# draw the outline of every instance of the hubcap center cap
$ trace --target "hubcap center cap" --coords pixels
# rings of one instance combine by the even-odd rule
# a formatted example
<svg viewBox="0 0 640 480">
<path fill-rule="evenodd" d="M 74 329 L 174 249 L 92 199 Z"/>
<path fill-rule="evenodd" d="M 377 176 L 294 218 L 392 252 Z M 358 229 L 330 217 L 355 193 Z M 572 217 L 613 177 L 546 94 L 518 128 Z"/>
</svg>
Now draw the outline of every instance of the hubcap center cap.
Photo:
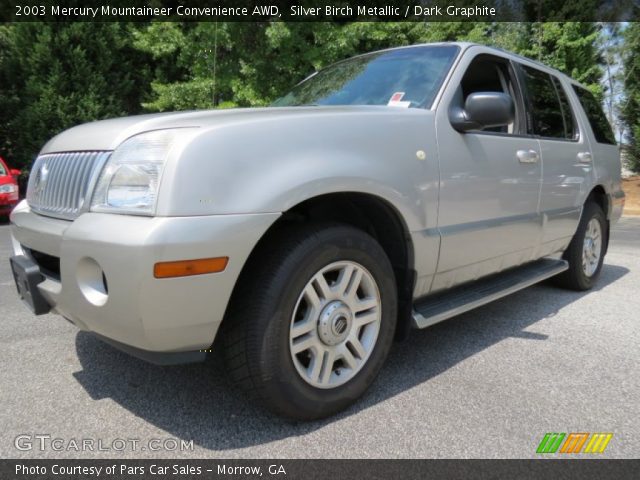
<svg viewBox="0 0 640 480">
<path fill-rule="evenodd" d="M 331 346 L 336 345 L 344 341 L 349 335 L 353 321 L 353 316 L 349 307 L 341 301 L 337 300 L 331 302 L 324 307 L 319 317 L 318 324 L 318 334 L 322 342 Z"/>
<path fill-rule="evenodd" d="M 335 335 L 340 335 L 344 333 L 348 326 L 348 321 L 346 317 L 341 315 L 335 318 L 332 325 L 332 330 Z"/>
</svg>

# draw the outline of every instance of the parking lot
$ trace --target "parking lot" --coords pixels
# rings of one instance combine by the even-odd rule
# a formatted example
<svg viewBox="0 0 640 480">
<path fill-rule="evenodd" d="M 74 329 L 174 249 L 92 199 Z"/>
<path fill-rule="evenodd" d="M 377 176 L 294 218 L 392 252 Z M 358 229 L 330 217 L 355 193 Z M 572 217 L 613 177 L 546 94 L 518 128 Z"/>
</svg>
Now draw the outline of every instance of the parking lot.
<svg viewBox="0 0 640 480">
<path fill-rule="evenodd" d="M 536 457 L 535 450 L 546 432 L 613 432 L 613 437 L 602 457 L 639 457 L 640 443 L 640 217 L 624 217 L 615 229 L 598 288 L 588 294 L 564 291 L 547 284 L 538 285 L 413 335 L 405 342 L 396 344 L 379 378 L 361 402 L 336 417 L 312 423 L 296 423 L 277 418 L 248 402 L 226 379 L 220 355 L 214 354 L 206 364 L 172 367 L 154 367 L 115 350 L 56 316 L 34 317 L 18 300 L 7 260 L 10 253 L 10 226 L 0 223 L 0 455 L 4 458 L 34 457 L 109 458 L 142 457 L 219 458 L 407 458 L 458 457 L 487 458 Z M 78 451 L 68 446 L 71 440 L 92 439 L 113 446 L 115 439 L 138 439 L 140 449 Z M 42 435 L 63 439 L 62 450 L 16 449 L 15 438 L 21 435 Z M 153 450 L 143 447 L 152 439 L 193 440 L 193 450 Z"/>
</svg>

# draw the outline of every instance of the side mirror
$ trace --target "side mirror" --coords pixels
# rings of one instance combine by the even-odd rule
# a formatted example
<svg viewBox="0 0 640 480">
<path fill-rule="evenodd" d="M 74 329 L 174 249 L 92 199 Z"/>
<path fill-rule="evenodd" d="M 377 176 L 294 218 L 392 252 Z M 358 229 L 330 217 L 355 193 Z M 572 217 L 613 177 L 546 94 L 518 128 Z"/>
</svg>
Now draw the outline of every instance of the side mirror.
<svg viewBox="0 0 640 480">
<path fill-rule="evenodd" d="M 498 92 L 477 92 L 469 95 L 465 102 L 464 108 L 458 107 L 453 107 L 450 109 L 449 116 L 451 124 L 457 131 L 464 133 L 470 130 L 479 130 L 485 128 L 495 127 L 507 125 L 513 122 L 515 117 L 515 108 L 513 100 L 509 95 Z"/>
<path fill-rule="evenodd" d="M 16 177 L 20 176 L 21 172 L 21 170 L 17 169 L 10 169 L 10 174 L 15 177 Z"/>
</svg>

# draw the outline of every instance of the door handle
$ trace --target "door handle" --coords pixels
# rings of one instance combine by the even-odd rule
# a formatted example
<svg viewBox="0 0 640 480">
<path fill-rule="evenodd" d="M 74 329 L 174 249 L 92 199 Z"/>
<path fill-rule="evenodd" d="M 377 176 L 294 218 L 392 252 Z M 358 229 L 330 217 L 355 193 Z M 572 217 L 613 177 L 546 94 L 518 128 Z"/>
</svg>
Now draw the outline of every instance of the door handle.
<svg viewBox="0 0 640 480">
<path fill-rule="evenodd" d="M 587 164 L 592 162 L 592 157 L 591 152 L 586 151 L 588 152 L 579 152 L 577 155 L 577 159 L 579 163 L 583 163 Z"/>
<path fill-rule="evenodd" d="M 526 164 L 527 163 L 535 163 L 539 160 L 539 156 L 537 151 L 531 149 L 527 150 L 517 150 L 517 157 L 520 163 Z"/>
</svg>

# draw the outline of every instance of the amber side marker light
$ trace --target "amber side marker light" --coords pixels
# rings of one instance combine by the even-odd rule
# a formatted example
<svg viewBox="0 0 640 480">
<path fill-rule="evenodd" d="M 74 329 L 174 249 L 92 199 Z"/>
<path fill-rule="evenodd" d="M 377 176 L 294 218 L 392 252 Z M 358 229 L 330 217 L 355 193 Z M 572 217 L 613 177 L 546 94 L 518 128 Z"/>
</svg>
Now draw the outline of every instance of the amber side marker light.
<svg viewBox="0 0 640 480">
<path fill-rule="evenodd" d="M 154 264 L 154 278 L 170 278 L 188 276 L 220 272 L 224 271 L 228 262 L 228 257 L 219 257 L 215 258 L 211 258 L 191 260 L 164 262 Z"/>
</svg>

